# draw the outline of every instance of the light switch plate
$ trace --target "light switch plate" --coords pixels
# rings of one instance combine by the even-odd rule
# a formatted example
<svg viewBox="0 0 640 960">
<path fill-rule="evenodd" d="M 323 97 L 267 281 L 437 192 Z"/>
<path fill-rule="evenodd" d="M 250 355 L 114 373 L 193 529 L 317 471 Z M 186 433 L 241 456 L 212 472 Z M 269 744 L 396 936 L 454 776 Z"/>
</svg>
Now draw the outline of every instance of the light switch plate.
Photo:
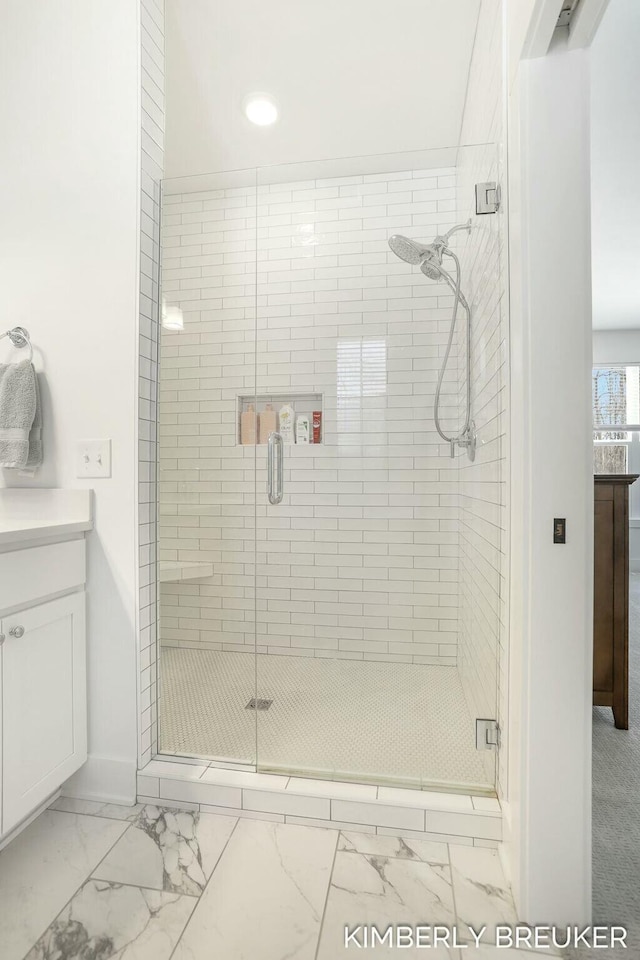
<svg viewBox="0 0 640 960">
<path fill-rule="evenodd" d="M 81 440 L 77 442 L 76 467 L 76 474 L 78 478 L 111 478 L 111 439 L 101 439 L 99 440 Z"/>
</svg>

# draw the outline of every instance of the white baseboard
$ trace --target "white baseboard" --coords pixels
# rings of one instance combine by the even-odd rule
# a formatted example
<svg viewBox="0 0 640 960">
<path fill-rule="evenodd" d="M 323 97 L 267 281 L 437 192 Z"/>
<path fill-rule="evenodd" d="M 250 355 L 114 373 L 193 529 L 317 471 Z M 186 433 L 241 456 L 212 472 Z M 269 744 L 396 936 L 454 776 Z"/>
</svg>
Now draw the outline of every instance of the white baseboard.
<svg viewBox="0 0 640 960">
<path fill-rule="evenodd" d="M 60 790 L 58 789 L 24 819 L 16 825 L 5 835 L 0 839 L 0 851 L 6 847 L 10 843 L 27 827 L 49 807 L 60 795 Z"/>
<path fill-rule="evenodd" d="M 503 815 L 503 828 L 502 841 L 498 847 L 498 853 L 505 876 L 511 888 L 515 903 L 518 917 L 520 916 L 519 890 L 514 889 L 514 866 L 513 862 L 514 848 L 512 832 L 512 817 L 513 811 L 511 805 L 507 800 L 501 799 L 500 801 Z"/>
<path fill-rule="evenodd" d="M 62 787 L 62 796 L 130 805 L 136 802 L 136 773 L 137 763 L 135 757 L 130 760 L 90 755 L 83 767 L 72 776 Z"/>
</svg>

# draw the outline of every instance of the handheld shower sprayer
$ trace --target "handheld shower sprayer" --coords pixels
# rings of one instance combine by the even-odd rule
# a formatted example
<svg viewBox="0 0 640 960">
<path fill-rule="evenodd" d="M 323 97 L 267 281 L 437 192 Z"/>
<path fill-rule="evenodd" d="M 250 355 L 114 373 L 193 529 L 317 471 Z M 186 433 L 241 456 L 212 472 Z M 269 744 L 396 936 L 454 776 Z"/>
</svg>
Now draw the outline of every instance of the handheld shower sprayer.
<svg viewBox="0 0 640 960">
<path fill-rule="evenodd" d="M 389 246 L 393 253 L 407 263 L 418 266 L 423 274 L 430 279 L 437 281 L 444 281 L 454 293 L 454 302 L 448 341 L 438 379 L 434 404 L 434 415 L 435 425 L 439 435 L 450 444 L 451 458 L 455 456 L 455 445 L 466 448 L 469 460 L 475 459 L 476 439 L 475 426 L 471 418 L 471 313 L 470 308 L 460 288 L 460 266 L 458 258 L 448 245 L 449 239 L 454 233 L 464 230 L 471 232 L 471 219 L 464 224 L 456 225 L 443 235 L 437 235 L 431 243 L 424 244 L 400 235 L 394 235 L 389 238 Z M 466 315 L 466 410 L 463 426 L 454 437 L 447 435 L 442 428 L 440 420 L 440 398 L 444 377 L 452 347 L 459 304 L 464 308 Z M 455 280 L 443 265 L 443 259 L 446 255 L 455 262 Z"/>
</svg>

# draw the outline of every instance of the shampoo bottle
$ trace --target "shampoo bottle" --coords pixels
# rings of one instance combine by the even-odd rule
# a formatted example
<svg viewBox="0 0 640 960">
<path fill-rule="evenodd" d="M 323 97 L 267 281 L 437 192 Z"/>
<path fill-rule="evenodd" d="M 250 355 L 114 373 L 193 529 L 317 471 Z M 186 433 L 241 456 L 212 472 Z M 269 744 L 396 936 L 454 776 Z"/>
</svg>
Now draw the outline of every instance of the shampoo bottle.
<svg viewBox="0 0 640 960">
<path fill-rule="evenodd" d="M 241 413 L 240 436 L 240 442 L 244 445 L 256 443 L 256 414 L 253 404 L 249 404 L 247 410 Z"/>
<path fill-rule="evenodd" d="M 305 415 L 301 415 L 297 417 L 296 424 L 296 444 L 309 444 L 310 440 L 309 417 Z"/>
<path fill-rule="evenodd" d="M 282 437 L 284 443 L 291 444 L 294 442 L 294 412 L 291 404 L 285 404 L 280 408 L 279 415 L 279 431 Z"/>
<path fill-rule="evenodd" d="M 267 444 L 270 433 L 276 432 L 276 421 L 277 419 L 276 412 L 273 408 L 271 403 L 267 403 L 264 410 L 259 415 L 259 444 Z"/>
<path fill-rule="evenodd" d="M 312 415 L 312 423 L 313 427 L 312 442 L 316 444 L 321 442 L 321 435 L 322 411 L 314 411 Z"/>
</svg>

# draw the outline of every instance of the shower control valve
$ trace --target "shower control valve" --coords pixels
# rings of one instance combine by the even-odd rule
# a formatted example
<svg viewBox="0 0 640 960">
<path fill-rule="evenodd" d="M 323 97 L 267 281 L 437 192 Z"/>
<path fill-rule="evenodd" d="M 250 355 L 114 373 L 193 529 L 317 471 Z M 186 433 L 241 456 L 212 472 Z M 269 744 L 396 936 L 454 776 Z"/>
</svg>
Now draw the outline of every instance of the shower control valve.
<svg viewBox="0 0 640 960">
<path fill-rule="evenodd" d="M 475 459 L 477 440 L 475 424 L 471 422 L 465 433 L 460 437 L 450 440 L 450 455 L 452 459 L 455 458 L 455 451 L 456 445 L 466 450 L 468 458 L 472 463 Z"/>
</svg>

